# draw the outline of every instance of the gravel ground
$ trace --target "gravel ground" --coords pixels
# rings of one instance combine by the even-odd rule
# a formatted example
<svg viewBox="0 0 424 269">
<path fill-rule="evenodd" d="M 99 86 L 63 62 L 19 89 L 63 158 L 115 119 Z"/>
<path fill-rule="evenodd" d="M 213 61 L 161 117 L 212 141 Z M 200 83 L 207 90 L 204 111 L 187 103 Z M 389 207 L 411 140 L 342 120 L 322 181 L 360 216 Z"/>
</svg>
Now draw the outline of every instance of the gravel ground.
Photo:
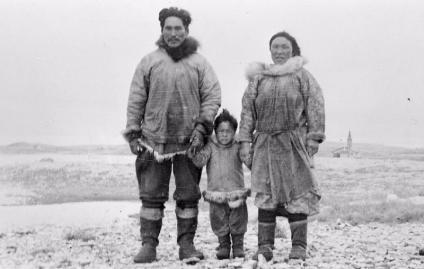
<svg viewBox="0 0 424 269">
<path fill-rule="evenodd" d="M 424 226 L 420 223 L 386 224 L 372 223 L 353 226 L 343 222 L 327 223 L 312 221 L 309 226 L 308 237 L 308 259 L 304 262 L 286 260 L 290 249 L 290 234 L 287 223 L 282 219 L 278 221 L 278 228 L 273 260 L 268 263 L 261 262 L 256 263 L 249 259 L 256 252 L 257 236 L 257 225 L 254 216 L 249 218 L 248 232 L 245 237 L 245 249 L 248 257 L 244 260 L 240 259 L 218 261 L 215 257 L 216 238 L 211 231 L 207 211 L 201 211 L 199 218 L 199 226 L 195 241 L 197 248 L 204 252 L 206 259 L 195 265 L 188 265 L 178 260 L 178 247 L 176 243 L 176 221 L 173 209 L 166 209 L 164 223 L 160 237 L 160 243 L 158 247 L 158 261 L 148 265 L 135 265 L 132 261 L 140 246 L 137 216 L 133 214 L 105 219 L 104 223 L 97 223 L 81 225 L 61 222 L 37 223 L 24 227 L 3 229 L 0 233 L 0 268 L 424 268 L 424 257 L 418 254 L 424 243 Z M 100 204 L 98 209 L 94 206 L 93 211 L 102 211 Z M 111 214 L 118 214 L 112 210 Z M 32 224 L 30 218 L 28 224 Z"/>
</svg>

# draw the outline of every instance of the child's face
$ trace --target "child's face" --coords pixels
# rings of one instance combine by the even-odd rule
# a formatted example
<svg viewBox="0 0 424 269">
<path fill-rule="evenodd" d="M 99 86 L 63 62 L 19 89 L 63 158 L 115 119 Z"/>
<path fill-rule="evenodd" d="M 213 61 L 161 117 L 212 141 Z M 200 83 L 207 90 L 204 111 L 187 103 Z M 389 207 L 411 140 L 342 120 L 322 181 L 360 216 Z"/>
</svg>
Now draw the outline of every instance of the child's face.
<svg viewBox="0 0 424 269">
<path fill-rule="evenodd" d="M 216 130 L 216 134 L 218 142 L 219 143 L 223 145 L 227 145 L 232 142 L 235 134 L 235 132 L 233 128 L 229 122 L 228 121 L 224 121 L 219 124 Z"/>
</svg>

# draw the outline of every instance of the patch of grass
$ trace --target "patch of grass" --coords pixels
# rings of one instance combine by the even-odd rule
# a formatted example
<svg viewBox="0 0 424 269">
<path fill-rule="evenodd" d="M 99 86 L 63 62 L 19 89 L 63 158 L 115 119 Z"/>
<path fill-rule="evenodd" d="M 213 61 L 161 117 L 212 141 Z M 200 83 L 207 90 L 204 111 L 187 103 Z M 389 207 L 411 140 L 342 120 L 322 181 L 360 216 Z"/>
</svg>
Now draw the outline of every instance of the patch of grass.
<svg viewBox="0 0 424 269">
<path fill-rule="evenodd" d="M 415 205 L 409 202 L 401 201 L 395 202 L 380 202 L 373 204 L 364 202 L 359 204 L 343 204 L 336 206 L 323 208 L 322 212 L 318 216 L 319 221 L 333 222 L 337 219 L 341 219 L 348 222 L 353 225 L 354 225 L 372 222 L 393 223 L 418 222 L 424 222 L 424 208 L 421 206 Z"/>
<path fill-rule="evenodd" d="M 322 191 L 322 199 L 321 203 L 322 211 L 316 218 L 322 221 L 334 221 L 338 219 L 354 223 L 361 223 L 373 221 L 386 222 L 395 222 L 422 221 L 424 214 L 422 210 L 411 204 L 397 201 L 388 201 L 388 195 L 394 195 L 403 200 L 416 196 L 424 196 L 424 184 L 422 180 L 422 173 L 424 169 L 424 163 L 407 159 L 362 159 L 334 158 L 318 157 L 316 161 L 315 175 Z M 37 204 L 90 201 L 119 200 L 138 200 L 138 185 L 135 173 L 133 156 L 94 156 L 56 154 L 53 162 L 40 162 L 40 156 L 26 156 L 18 155 L 19 159 L 28 157 L 28 162 L 21 162 L 14 164 L 0 166 L 0 182 L 5 186 L 11 186 L 23 191 L 15 195 L 24 193 L 30 199 L 22 199 L 24 203 Z M 172 196 L 175 189 L 175 181 L 172 175 L 170 182 L 169 191 L 169 200 L 165 206 L 171 208 L 175 206 Z M 203 169 L 202 177 L 199 185 L 201 190 L 205 190 L 207 186 L 206 169 Z M 257 210 L 253 203 L 254 197 L 248 199 L 250 217 L 255 215 Z M 199 210 L 209 211 L 209 204 L 202 199 L 199 204 Z M 245 169 L 245 187 L 250 187 L 250 172 Z M 250 222 L 256 218 L 249 217 Z"/>
<path fill-rule="evenodd" d="M 93 232 L 87 229 L 76 229 L 78 230 L 71 231 L 65 234 L 64 238 L 68 241 L 77 240 L 85 242 L 86 242 L 97 239 L 96 238 L 96 237 L 93 233 Z"/>
<path fill-rule="evenodd" d="M 52 248 L 39 248 L 41 249 L 37 249 L 31 252 L 32 257 L 33 256 L 42 255 L 50 255 L 48 254 L 53 253 L 56 251 Z"/>
<path fill-rule="evenodd" d="M 124 200 L 138 200 L 138 189 L 135 174 L 121 172 L 129 169 L 126 164 L 112 165 L 95 163 L 97 164 L 78 162 L 72 163 L 52 164 L 49 163 L 42 166 L 25 164 L 5 167 L 0 167 L 0 181 L 17 188 L 29 191 L 35 194 L 24 201 L 28 204 L 44 204 L 85 201 Z"/>
</svg>

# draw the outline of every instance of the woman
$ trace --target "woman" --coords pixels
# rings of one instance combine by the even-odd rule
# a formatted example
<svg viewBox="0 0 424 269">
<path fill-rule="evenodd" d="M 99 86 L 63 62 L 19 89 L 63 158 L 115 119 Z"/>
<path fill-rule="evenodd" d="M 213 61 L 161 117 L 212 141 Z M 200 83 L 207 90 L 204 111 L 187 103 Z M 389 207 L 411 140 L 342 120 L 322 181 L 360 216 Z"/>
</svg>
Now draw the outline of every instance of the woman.
<svg viewBox="0 0 424 269">
<path fill-rule="evenodd" d="M 292 236 L 292 247 L 289 255 L 289 259 L 305 259 L 307 243 L 307 217 L 318 213 L 320 196 L 317 183 L 312 172 L 313 163 L 312 158 L 325 138 L 324 131 L 324 101 L 321 89 L 310 73 L 302 67 L 307 62 L 300 54 L 300 49 L 295 39 L 286 32 L 279 32 L 272 36 L 269 42 L 269 47 L 274 64 L 269 65 L 257 63 L 251 64 L 247 70 L 249 84 L 243 96 L 240 129 L 239 136 L 242 143 L 240 154 L 246 165 L 251 163 L 252 179 L 252 191 L 256 192 L 255 204 L 258 208 L 258 252 L 254 255 L 255 260 L 260 253 L 268 260 L 272 260 L 274 244 L 276 220 L 276 216 L 283 216 L 288 218 Z"/>
</svg>

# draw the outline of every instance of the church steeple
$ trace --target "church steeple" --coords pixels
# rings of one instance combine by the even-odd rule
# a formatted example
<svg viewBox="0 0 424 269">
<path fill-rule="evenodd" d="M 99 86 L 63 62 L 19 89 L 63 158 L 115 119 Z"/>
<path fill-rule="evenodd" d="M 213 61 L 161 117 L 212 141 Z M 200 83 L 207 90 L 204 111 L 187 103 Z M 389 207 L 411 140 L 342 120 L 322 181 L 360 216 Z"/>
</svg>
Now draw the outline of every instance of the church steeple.
<svg viewBox="0 0 424 269">
<path fill-rule="evenodd" d="M 351 131 L 349 130 L 347 141 L 347 150 L 349 155 L 351 154 L 352 148 L 352 142 Z"/>
</svg>

